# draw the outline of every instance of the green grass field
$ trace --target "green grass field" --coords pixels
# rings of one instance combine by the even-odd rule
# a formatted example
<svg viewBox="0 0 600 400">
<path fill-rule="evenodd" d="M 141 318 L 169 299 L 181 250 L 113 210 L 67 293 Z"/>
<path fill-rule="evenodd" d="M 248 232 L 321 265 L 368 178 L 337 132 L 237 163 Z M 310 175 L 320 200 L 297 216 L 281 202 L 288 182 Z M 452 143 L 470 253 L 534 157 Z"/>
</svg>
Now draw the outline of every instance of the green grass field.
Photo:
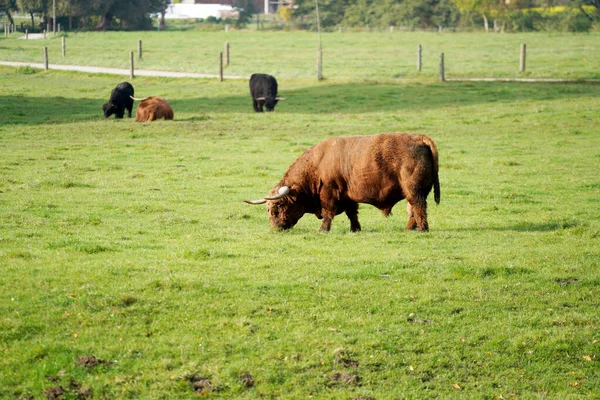
<svg viewBox="0 0 600 400">
<path fill-rule="evenodd" d="M 589 78 L 600 78 L 597 67 L 600 63 L 600 33 L 580 34 L 553 33 L 519 34 L 499 34 L 398 32 L 344 33 L 323 33 L 323 74 L 326 79 L 359 81 L 364 80 L 394 80 L 437 77 L 439 69 L 439 54 L 444 51 L 447 76 L 452 77 L 472 77 Z M 211 32 L 142 32 L 66 33 L 66 57 L 61 56 L 61 37 L 49 35 L 47 40 L 25 40 L 15 39 L 24 34 L 16 33 L 8 40 L 0 40 L 0 60 L 43 63 L 43 47 L 48 47 L 49 63 L 129 68 L 129 51 L 137 53 L 138 39 L 143 41 L 143 59 L 135 62 L 136 68 L 142 69 L 210 73 L 217 74 L 219 52 L 223 52 L 225 41 L 230 43 L 230 64 L 225 70 L 226 74 L 247 76 L 262 69 L 280 78 L 316 78 L 317 34 L 309 32 L 251 32 L 247 31 Z M 521 42 L 527 44 L 527 73 L 519 74 L 519 51 Z M 422 44 L 422 72 L 417 72 L 417 47 Z"/>
<path fill-rule="evenodd" d="M 208 398 L 423 399 L 597 399 L 600 392 L 600 86 L 572 84 L 436 83 L 434 69 L 420 77 L 392 79 L 394 60 L 385 60 L 381 79 L 339 59 L 340 72 L 320 84 L 311 77 L 313 36 L 297 34 L 311 43 L 293 53 L 287 48 L 269 49 L 266 71 L 279 74 L 280 93 L 288 98 L 272 113 L 254 114 L 245 80 L 134 78 L 136 96 L 165 95 L 175 110 L 175 121 L 146 123 L 102 118 L 101 107 L 121 77 L 0 67 L 0 399 L 48 398 L 64 390 L 63 398 Z M 441 205 L 429 202 L 430 233 L 405 232 L 404 201 L 387 220 L 373 206 L 361 205 L 359 217 L 364 231 L 351 234 L 346 216 L 336 216 L 330 233 L 318 233 L 320 221 L 308 214 L 289 232 L 270 231 L 265 207 L 247 205 L 241 200 L 265 195 L 304 149 L 330 136 L 383 133 L 394 130 L 425 134 L 435 139 L 440 153 Z M 586 43 L 595 35 L 496 35 L 511 43 L 543 41 L 547 53 L 554 43 Z M 548 69 L 548 76 L 593 77 L 591 65 L 575 57 L 569 67 Z M 120 37 L 112 32 L 75 35 L 99 48 Z M 276 43 L 280 33 L 238 33 L 240 40 Z M 453 36 L 456 48 L 495 39 L 475 34 Z M 301 66 L 288 58 L 278 70 L 269 52 L 307 58 Z M 16 46 L 30 46 L 12 38 L 0 40 L 0 60 Z M 244 75 L 261 66 L 257 56 L 234 72 Z M 487 69 L 481 58 L 472 55 L 474 76 Z M 174 70 L 176 63 L 166 58 L 148 67 Z M 108 52 L 88 63 L 114 66 Z M 356 41 L 389 37 L 382 34 L 355 34 Z M 430 41 L 435 44 L 439 35 L 414 34 Z M 179 56 L 193 58 L 191 47 L 182 49 Z M 366 51 L 350 43 L 346 51 Z"/>
</svg>

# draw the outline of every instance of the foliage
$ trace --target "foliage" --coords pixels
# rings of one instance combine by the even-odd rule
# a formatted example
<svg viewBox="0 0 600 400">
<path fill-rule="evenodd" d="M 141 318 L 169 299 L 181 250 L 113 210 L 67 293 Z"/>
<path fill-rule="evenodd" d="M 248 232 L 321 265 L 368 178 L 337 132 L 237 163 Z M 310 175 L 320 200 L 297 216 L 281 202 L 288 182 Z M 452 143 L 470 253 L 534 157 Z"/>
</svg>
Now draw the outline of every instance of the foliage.
<svg viewBox="0 0 600 400">
<path fill-rule="evenodd" d="M 29 66 L 22 66 L 24 67 L 19 67 L 16 69 L 16 73 L 18 74 L 29 75 L 37 73 L 38 70 Z"/>
<path fill-rule="evenodd" d="M 579 10 L 573 9 L 562 9 L 552 8 L 552 9 L 536 11 L 536 9 L 515 11 L 507 14 L 509 29 L 516 32 L 545 31 L 584 32 L 588 32 L 592 29 L 593 23 L 588 17 Z"/>
<path fill-rule="evenodd" d="M 501 0 L 385 0 L 381 1 L 367 0 L 352 0 L 340 1 L 325 0 L 319 1 L 322 25 L 326 30 L 338 25 L 350 27 L 364 26 L 386 27 L 390 25 L 426 29 L 433 27 L 479 26 L 482 20 L 503 24 L 507 24 L 506 29 L 514 31 L 557 30 L 562 31 L 588 31 L 592 24 L 584 22 L 578 12 L 586 16 L 592 23 L 596 19 L 589 17 L 599 10 L 592 3 L 597 0 L 575 3 L 558 17 L 544 11 L 536 15 L 525 15 L 531 10 L 542 5 L 545 11 L 550 2 L 542 2 L 538 0 L 515 0 L 508 2 Z M 314 29 L 314 1 L 302 0 L 297 2 L 298 6 L 293 15 L 306 27 Z"/>
<path fill-rule="evenodd" d="M 235 0 L 234 6 L 239 12 L 239 16 L 236 22 L 236 26 L 240 27 L 244 26 L 251 21 L 252 17 L 256 12 L 256 9 L 253 0 Z"/>
<path fill-rule="evenodd" d="M 6 15 L 9 22 L 10 23 L 14 23 L 11 13 L 17 10 L 17 4 L 16 0 L 0 0 L 0 16 L 2 15 Z"/>
<path fill-rule="evenodd" d="M 451 26 L 455 25 L 458 18 L 458 11 L 450 1 L 446 0 L 386 0 L 382 2 L 365 0 L 361 0 L 353 4 L 346 10 L 342 24 L 348 26 L 387 26 L 391 25 L 398 26 L 407 26 L 413 28 L 423 28 L 427 29 L 431 27 L 446 26 Z"/>
</svg>

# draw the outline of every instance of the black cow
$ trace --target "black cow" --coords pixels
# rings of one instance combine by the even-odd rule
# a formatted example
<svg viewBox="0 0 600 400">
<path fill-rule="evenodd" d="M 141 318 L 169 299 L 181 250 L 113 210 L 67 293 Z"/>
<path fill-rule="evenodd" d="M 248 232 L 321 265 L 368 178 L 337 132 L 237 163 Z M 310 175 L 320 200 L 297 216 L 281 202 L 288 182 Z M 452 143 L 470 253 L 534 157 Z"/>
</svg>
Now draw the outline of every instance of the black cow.
<svg viewBox="0 0 600 400">
<path fill-rule="evenodd" d="M 114 114 L 115 114 L 115 118 L 123 118 L 125 110 L 126 108 L 128 111 L 128 115 L 131 119 L 132 114 L 133 102 L 132 96 L 134 95 L 134 88 L 129 82 L 122 82 L 115 87 L 111 93 L 109 101 L 103 105 L 104 116 L 107 118 Z"/>
<path fill-rule="evenodd" d="M 266 74 L 253 74 L 250 78 L 249 84 L 251 96 L 253 100 L 253 107 L 256 112 L 263 112 L 263 105 L 268 112 L 273 111 L 278 101 L 287 100 L 284 98 L 277 97 L 278 86 L 276 80 L 273 76 Z"/>
</svg>

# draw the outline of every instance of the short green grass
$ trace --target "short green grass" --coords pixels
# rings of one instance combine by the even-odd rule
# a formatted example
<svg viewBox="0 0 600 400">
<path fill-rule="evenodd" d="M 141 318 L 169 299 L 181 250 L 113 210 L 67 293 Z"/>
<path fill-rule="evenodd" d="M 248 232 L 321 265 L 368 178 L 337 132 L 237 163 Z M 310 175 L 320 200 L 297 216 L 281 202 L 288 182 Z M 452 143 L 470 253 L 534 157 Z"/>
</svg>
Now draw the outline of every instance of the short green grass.
<svg viewBox="0 0 600 400">
<path fill-rule="evenodd" d="M 499 83 L 441 84 L 424 79 L 401 82 L 341 79 L 317 83 L 307 75 L 296 79 L 290 68 L 279 83 L 287 98 L 273 113 L 253 113 L 246 81 L 135 78 L 136 94 L 166 96 L 175 110 L 175 121 L 143 124 L 102 118 L 101 106 L 120 77 L 99 75 L 0 69 L 0 398 L 44 398 L 46 391 L 61 386 L 69 399 L 88 392 L 96 398 L 195 398 L 193 382 L 204 376 L 212 385 L 203 389 L 210 398 L 410 398 L 499 398 L 594 399 L 599 394 L 600 202 L 600 103 L 597 86 Z M 319 220 L 308 214 L 290 232 L 270 232 L 265 207 L 246 205 L 242 199 L 263 197 L 304 149 L 329 136 L 405 131 L 430 135 L 440 150 L 441 205 L 429 204 L 430 233 L 405 232 L 404 203 L 398 205 L 389 219 L 367 204 L 359 209 L 363 232 L 351 234 L 346 216 L 335 217 L 331 233 L 318 233 Z M 76 361 L 86 355 L 111 362 L 87 368 Z"/>
<path fill-rule="evenodd" d="M 437 77 L 439 69 L 439 53 L 444 53 L 447 77 L 504 77 L 563 78 L 600 78 L 597 67 L 600 62 L 600 33 L 576 34 L 569 33 L 501 34 L 398 32 L 344 32 L 322 33 L 323 49 L 323 75 L 328 79 L 363 80 L 392 80 Z M 281 78 L 316 78 L 317 34 L 303 31 L 261 32 L 237 31 L 207 32 L 187 31 L 183 32 L 103 32 L 66 33 L 66 58 L 61 56 L 61 37 L 49 35 L 47 40 L 19 40 L 17 33 L 9 39 L 0 39 L 0 60 L 42 63 L 43 59 L 43 46 L 48 47 L 49 63 L 129 68 L 129 53 L 133 51 L 136 55 L 135 68 L 142 69 L 210 73 L 217 74 L 219 52 L 223 52 L 225 42 L 230 42 L 230 64 L 225 70 L 225 74 L 247 76 L 253 73 L 263 71 Z M 519 51 L 521 43 L 527 44 L 526 72 L 519 75 Z M 417 72 L 417 47 L 422 44 L 422 72 Z M 137 59 L 138 39 L 143 43 L 143 60 Z"/>
</svg>

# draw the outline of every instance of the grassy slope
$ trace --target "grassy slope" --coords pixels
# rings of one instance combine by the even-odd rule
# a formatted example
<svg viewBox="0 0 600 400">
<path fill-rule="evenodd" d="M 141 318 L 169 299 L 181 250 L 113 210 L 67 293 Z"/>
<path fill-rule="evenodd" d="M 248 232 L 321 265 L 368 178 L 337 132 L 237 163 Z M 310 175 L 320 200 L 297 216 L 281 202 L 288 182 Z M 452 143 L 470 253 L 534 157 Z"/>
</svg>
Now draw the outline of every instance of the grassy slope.
<svg viewBox="0 0 600 400">
<path fill-rule="evenodd" d="M 167 95 L 177 113 L 175 122 L 146 124 L 101 119 L 99 109 L 118 78 L 53 72 L 19 76 L 14 69 L 0 68 L 0 255 L 2 296 L 0 300 L 0 386 L 8 397 L 36 395 L 59 384 L 68 389 L 71 378 L 110 398 L 156 398 L 193 396 L 189 378 L 194 374 L 207 376 L 219 390 L 213 397 L 350 398 L 361 395 L 388 398 L 458 397 L 467 398 L 594 398 L 600 389 L 598 372 L 599 214 L 600 115 L 596 86 L 576 85 L 440 84 L 411 82 L 401 84 L 339 81 L 319 84 L 304 79 L 281 79 L 280 86 L 289 100 L 271 114 L 253 114 L 245 81 L 135 79 L 136 93 Z M 240 199 L 263 196 L 301 152 L 319 140 L 334 135 L 379 133 L 387 131 L 409 131 L 428 134 L 437 141 L 441 156 L 442 204 L 430 206 L 430 234 L 404 232 L 403 203 L 388 220 L 370 206 L 360 207 L 363 232 L 351 235 L 346 216 L 336 217 L 330 234 L 317 234 L 318 220 L 306 215 L 290 233 L 269 232 L 265 208 L 247 206 Z M 83 354 L 113 361 L 114 365 L 86 369 L 74 363 Z M 361 376 L 358 384 L 335 380 L 335 372 Z M 239 376 L 248 371 L 256 380 L 254 388 L 244 388 Z"/>
</svg>

